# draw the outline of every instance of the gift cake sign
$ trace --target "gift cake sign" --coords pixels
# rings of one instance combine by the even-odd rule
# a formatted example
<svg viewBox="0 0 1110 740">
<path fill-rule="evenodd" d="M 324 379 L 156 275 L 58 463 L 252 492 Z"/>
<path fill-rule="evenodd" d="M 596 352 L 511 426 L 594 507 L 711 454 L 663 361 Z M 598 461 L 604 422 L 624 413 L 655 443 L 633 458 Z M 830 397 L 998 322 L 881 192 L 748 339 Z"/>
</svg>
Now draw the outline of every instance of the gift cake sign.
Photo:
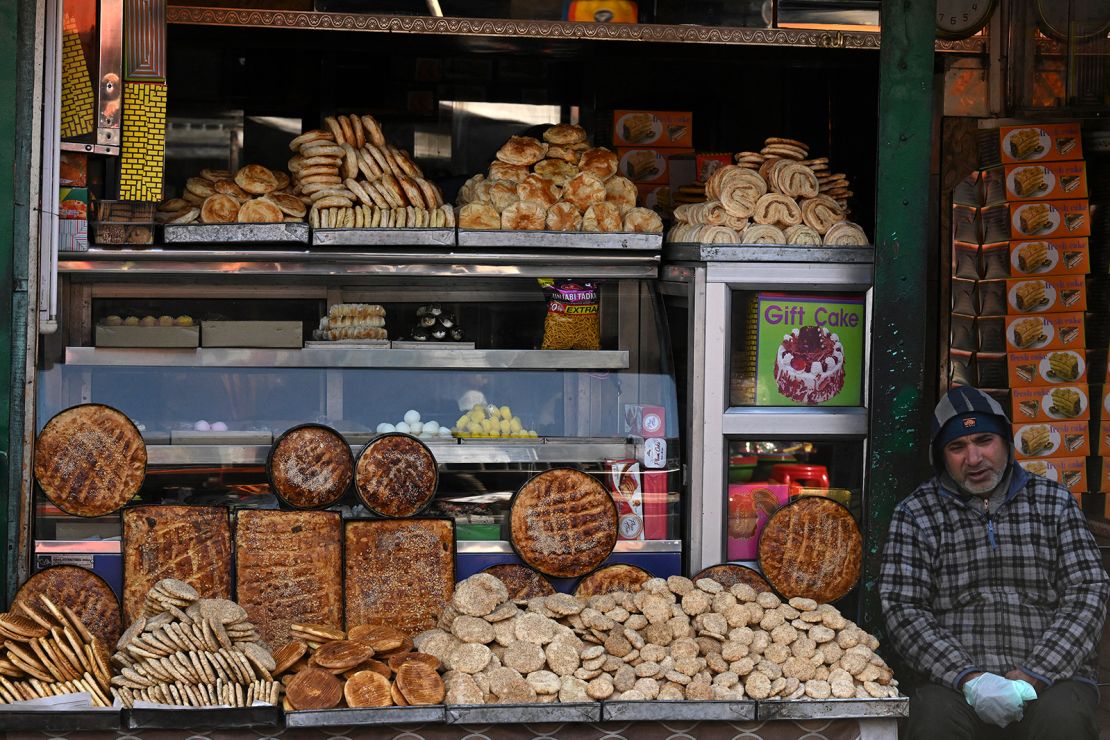
<svg viewBox="0 0 1110 740">
<path fill-rule="evenodd" d="M 864 347 L 864 302 L 862 296 L 784 294 L 780 293 L 758 293 L 757 378 L 756 406 L 858 406 L 861 402 Z"/>
</svg>

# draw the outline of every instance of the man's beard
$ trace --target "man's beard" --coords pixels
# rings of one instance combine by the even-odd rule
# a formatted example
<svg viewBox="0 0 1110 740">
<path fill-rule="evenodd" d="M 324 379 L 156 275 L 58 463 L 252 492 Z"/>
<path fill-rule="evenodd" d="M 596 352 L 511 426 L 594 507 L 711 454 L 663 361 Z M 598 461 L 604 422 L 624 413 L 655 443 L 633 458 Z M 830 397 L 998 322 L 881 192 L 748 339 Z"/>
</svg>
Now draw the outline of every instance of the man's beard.
<svg viewBox="0 0 1110 740">
<path fill-rule="evenodd" d="M 978 484 L 971 483 L 967 478 L 959 481 L 959 485 L 968 492 L 977 495 L 981 495 L 993 491 L 1001 481 L 1003 476 L 1002 471 L 996 470 L 992 470 L 989 478 L 982 483 Z"/>
</svg>

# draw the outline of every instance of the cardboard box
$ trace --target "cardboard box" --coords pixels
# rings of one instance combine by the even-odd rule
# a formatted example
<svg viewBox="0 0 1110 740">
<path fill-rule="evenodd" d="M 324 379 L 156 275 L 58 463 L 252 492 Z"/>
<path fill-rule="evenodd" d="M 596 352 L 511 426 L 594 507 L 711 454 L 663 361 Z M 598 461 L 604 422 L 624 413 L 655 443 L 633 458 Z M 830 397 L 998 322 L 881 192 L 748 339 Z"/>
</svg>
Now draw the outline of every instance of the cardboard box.
<svg viewBox="0 0 1110 740">
<path fill-rule="evenodd" d="M 672 192 L 669 186 L 652 183 L 636 184 L 637 192 L 637 202 L 639 206 L 645 207 L 661 213 L 668 213 L 673 209 Z"/>
<path fill-rule="evenodd" d="M 1001 151 L 1001 159 L 1004 164 L 1016 163 L 1079 160 L 1083 159 L 1081 130 L 1078 121 L 1068 123 L 1025 125 L 1000 127 L 998 132 Z"/>
<path fill-rule="evenodd" d="M 1085 350 L 1041 350 L 1028 352 L 1008 353 L 1007 358 L 1009 387 L 1014 389 L 1035 386 L 1084 383 L 1088 381 L 1086 355 Z"/>
<path fill-rule="evenodd" d="M 59 186 L 87 188 L 87 175 L 88 155 L 82 152 L 76 152 L 62 151 L 60 156 L 59 171 Z"/>
<path fill-rule="evenodd" d="M 1072 492 L 1077 493 L 1088 490 L 1087 466 L 1087 457 L 1063 457 L 1035 460 L 1018 460 L 1019 464 L 1028 472 L 1062 484 Z"/>
<path fill-rule="evenodd" d="M 59 220 L 87 220 L 88 214 L 89 193 L 87 188 L 81 187 L 61 187 L 59 193 Z"/>
<path fill-rule="evenodd" d="M 569 0 L 566 13 L 566 20 L 572 21 L 587 22 L 638 23 L 638 3 L 628 0 Z"/>
<path fill-rule="evenodd" d="M 59 220 L 59 237 L 58 248 L 60 252 L 85 252 L 89 250 L 88 229 L 88 221 L 83 219 Z"/>
<path fill-rule="evenodd" d="M 696 178 L 698 182 L 705 183 L 719 168 L 733 164 L 733 155 L 726 153 L 700 153 L 695 155 L 695 160 Z"/>
<path fill-rule="evenodd" d="M 728 485 L 727 554 L 727 560 L 753 560 L 757 558 L 759 537 L 770 516 L 780 507 L 789 501 L 789 488 L 786 484 L 768 483 Z"/>
<path fill-rule="evenodd" d="M 1026 459 L 1033 458 L 1086 456 L 1091 453 L 1090 434 L 1090 426 L 1088 421 L 1049 421 L 1040 423 L 1022 424 L 1014 424 L 1013 439 L 1018 458 Z"/>
<path fill-rule="evenodd" d="M 1010 215 L 1010 229 L 1011 239 L 1020 240 L 1032 237 L 1043 238 L 1062 238 L 1084 236 L 1089 236 L 1091 227 L 1088 200 L 1078 200 L 1009 203 Z"/>
<path fill-rule="evenodd" d="M 183 327 L 179 326 L 108 326 L 98 325 L 95 329 L 95 347 L 172 348 L 195 348 L 199 346 L 200 329 L 196 326 Z"/>
<path fill-rule="evenodd" d="M 1090 273 L 1090 257 L 1087 237 L 1047 240 L 1026 240 L 1009 242 L 1009 261 L 1011 275 L 1015 277 L 1030 275 L 1084 275 Z"/>
<path fill-rule="evenodd" d="M 1014 201 L 1087 198 L 1088 192 L 1084 161 L 1072 162 L 1052 162 L 1043 164 L 1009 165 L 1004 168 L 1006 200 Z"/>
<path fill-rule="evenodd" d="M 1102 457 L 1099 462 L 1099 469 L 1098 474 L 1099 478 L 1097 486 L 1097 491 L 1101 493 L 1110 493 L 1110 457 Z M 1110 502 L 1110 496 L 1106 500 Z M 1110 508 L 1110 503 L 1108 503 L 1108 508 Z"/>
<path fill-rule="evenodd" d="M 631 404 L 625 404 L 624 409 L 624 436 L 647 438 L 662 438 L 666 436 L 666 419 L 665 410 L 662 406 Z"/>
<path fill-rule="evenodd" d="M 636 183 L 650 183 L 669 184 L 669 157 L 675 154 L 691 154 L 691 150 L 671 150 L 655 148 L 617 148 L 617 155 L 619 159 L 618 168 L 618 174 L 622 175 Z"/>
<path fill-rule="evenodd" d="M 1007 314 L 1017 314 L 1079 312 L 1086 310 L 1086 288 L 1084 276 L 1052 276 L 1042 278 L 1030 279 L 1026 278 L 1006 280 Z"/>
<path fill-rule="evenodd" d="M 654 145 L 658 147 L 685 148 L 692 148 L 692 111 L 615 110 L 613 120 L 613 144 L 618 147 Z"/>
<path fill-rule="evenodd" d="M 1038 349 L 1081 348 L 1086 346 L 1084 313 L 1056 313 L 1041 315 L 1011 315 L 1006 317 L 1005 338 L 1007 351 L 1016 352 Z"/>
<path fill-rule="evenodd" d="M 1099 426 L 1099 434 L 1098 455 L 1105 457 L 1110 456 L 1110 421 L 1105 420 L 1101 420 Z"/>
<path fill-rule="evenodd" d="M 864 354 L 864 298 L 860 296 L 759 293 L 757 299 L 758 332 L 756 338 L 756 406 L 859 406 L 862 398 L 862 369 Z"/>
<path fill-rule="evenodd" d="M 606 485 L 613 496 L 618 510 L 618 540 L 656 540 L 667 539 L 667 473 L 663 471 L 644 471 L 638 461 L 627 459 L 617 460 L 606 460 L 604 464 L 604 477 Z"/>
<path fill-rule="evenodd" d="M 303 344 L 303 327 L 299 321 L 201 321 L 201 346 L 208 347 L 286 348 L 301 348 Z"/>
<path fill-rule="evenodd" d="M 1089 387 L 1085 384 L 1071 384 L 1049 387 L 1042 386 L 1025 388 L 1016 388 L 1011 391 L 1011 418 L 1015 424 L 1039 421 L 1089 420 L 1091 415 Z"/>
</svg>

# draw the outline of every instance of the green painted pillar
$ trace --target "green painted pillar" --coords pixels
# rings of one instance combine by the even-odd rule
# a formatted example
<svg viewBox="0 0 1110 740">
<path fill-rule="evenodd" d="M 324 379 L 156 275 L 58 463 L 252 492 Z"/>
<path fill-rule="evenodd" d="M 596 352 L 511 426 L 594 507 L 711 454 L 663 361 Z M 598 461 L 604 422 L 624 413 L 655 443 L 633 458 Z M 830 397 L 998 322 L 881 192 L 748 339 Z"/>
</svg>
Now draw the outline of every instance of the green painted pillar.
<svg viewBox="0 0 1110 740">
<path fill-rule="evenodd" d="M 882 630 L 876 586 L 883 544 L 895 504 L 928 475 L 927 442 L 932 405 L 927 389 L 936 381 L 925 377 L 928 332 L 925 326 L 933 303 L 926 293 L 930 251 L 928 241 L 929 171 L 934 95 L 935 0 L 889 0 L 881 5 L 881 28 L 878 154 L 871 396 L 871 431 L 862 600 L 863 627 L 874 633 Z"/>
</svg>

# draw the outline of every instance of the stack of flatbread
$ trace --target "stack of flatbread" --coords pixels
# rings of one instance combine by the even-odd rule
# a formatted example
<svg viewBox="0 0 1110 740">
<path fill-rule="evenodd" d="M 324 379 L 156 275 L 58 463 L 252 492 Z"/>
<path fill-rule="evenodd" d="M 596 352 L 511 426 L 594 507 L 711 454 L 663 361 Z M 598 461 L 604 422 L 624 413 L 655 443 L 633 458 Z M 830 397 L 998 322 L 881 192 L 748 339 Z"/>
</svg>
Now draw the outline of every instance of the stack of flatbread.
<svg viewBox="0 0 1110 740">
<path fill-rule="evenodd" d="M 372 115 L 352 115 L 325 116 L 326 128 L 308 131 L 293 139 L 289 145 L 294 154 L 287 164 L 293 176 L 293 192 L 307 197 L 311 206 L 308 215 L 310 225 L 315 228 L 448 228 L 454 226 L 454 215 L 451 207 L 445 207 L 438 187 L 426 179 L 408 153 L 388 144 L 376 119 Z"/>
<path fill-rule="evenodd" d="M 487 173 L 474 174 L 460 189 L 457 202 L 460 207 L 458 218 L 460 228 L 492 230 L 530 230 L 663 233 L 659 215 L 649 209 L 636 207 L 637 189 L 630 179 L 617 175 L 618 159 L 615 153 L 602 147 L 590 147 L 585 129 L 573 124 L 557 124 L 543 132 L 543 141 L 528 136 L 512 136 L 499 150 Z"/>
<path fill-rule="evenodd" d="M 869 242 L 861 227 L 847 220 L 847 198 L 852 195 L 845 175 L 838 173 L 828 174 L 828 158 L 808 159 L 809 145 L 796 140 L 770 137 L 759 152 L 740 152 L 735 157 L 736 164 L 717 169 L 705 184 L 705 202 L 682 204 L 674 210 L 675 224 L 668 236 L 668 241 L 731 244 L 771 244 L 805 246 L 866 246 Z"/>
<path fill-rule="evenodd" d="M 303 222 L 307 211 L 306 201 L 291 192 L 291 179 L 286 172 L 272 170 L 259 164 L 247 164 L 234 173 L 226 170 L 204 168 L 199 175 L 188 179 L 181 197 L 165 200 L 157 208 L 156 221 L 168 224 L 204 223 L 209 224 Z"/>
</svg>

